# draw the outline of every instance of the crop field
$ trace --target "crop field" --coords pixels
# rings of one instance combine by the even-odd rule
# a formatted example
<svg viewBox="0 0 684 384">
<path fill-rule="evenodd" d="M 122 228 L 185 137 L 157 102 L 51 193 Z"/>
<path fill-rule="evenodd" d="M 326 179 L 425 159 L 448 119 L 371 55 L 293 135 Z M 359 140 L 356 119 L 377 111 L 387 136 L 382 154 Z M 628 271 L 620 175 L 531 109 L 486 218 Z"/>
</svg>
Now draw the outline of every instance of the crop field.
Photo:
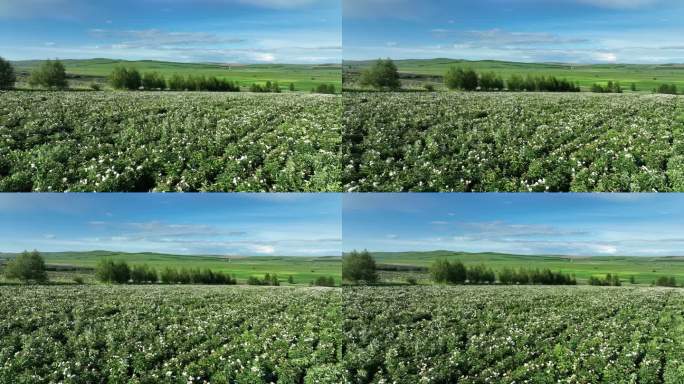
<svg viewBox="0 0 684 384">
<path fill-rule="evenodd" d="M 684 296 L 677 290 L 647 288 L 529 287 L 391 287 L 387 288 L 349 288 L 344 290 L 344 332 L 346 340 L 344 366 L 352 383 L 609 383 L 681 383 L 684 372 Z"/>
<path fill-rule="evenodd" d="M 660 276 L 673 276 L 679 281 L 684 281 L 684 257 L 635 257 L 612 255 L 614 256 L 573 256 L 535 255 L 521 255 L 497 253 L 473 253 L 442 251 L 430 251 L 428 252 L 404 252 L 372 253 L 378 263 L 387 265 L 410 266 L 428 268 L 437 260 L 459 261 L 469 266 L 484 264 L 496 271 L 500 271 L 505 268 L 516 269 L 522 267 L 534 269 L 548 269 L 574 275 L 580 284 L 586 283 L 590 276 L 603 277 L 609 273 L 618 275 L 625 285 L 631 276 L 637 284 L 650 285 Z M 396 273 L 397 280 L 402 281 L 407 274 Z M 429 275 L 425 272 L 422 277 L 429 280 Z"/>
<path fill-rule="evenodd" d="M 114 92 L 12 92 L 0 92 L 0 191 L 335 191 L 340 190 L 340 97 L 303 94 L 249 94 Z"/>
<path fill-rule="evenodd" d="M 187 74 L 217 77 L 235 82 L 243 87 L 247 87 L 254 83 L 262 84 L 268 81 L 278 81 L 285 90 L 293 82 L 297 91 L 308 92 L 319 84 L 334 84 L 339 91 L 341 84 L 341 69 L 339 64 L 302 65 L 278 64 L 231 65 L 202 63 L 182 63 L 146 60 L 140 61 L 131 61 L 107 59 L 89 59 L 87 60 L 63 60 L 69 79 L 71 88 L 88 87 L 91 82 L 104 84 L 114 68 L 121 65 L 131 68 L 135 68 L 142 72 L 156 72 L 168 78 L 175 74 L 186 76 Z M 20 87 L 26 86 L 25 80 L 29 73 L 39 66 L 42 61 L 18 61 L 13 63 L 19 72 Z"/>
<path fill-rule="evenodd" d="M 682 99 L 674 96 L 654 95 L 616 95 L 525 93 L 442 93 L 353 93 L 344 95 L 343 134 L 343 184 L 346 191 L 513 191 L 684 191 L 684 133 Z"/>
<path fill-rule="evenodd" d="M 0 383 L 254 383 L 339 383 L 342 374 L 340 362 L 342 340 L 341 329 L 341 297 L 339 289 L 303 288 L 189 287 L 44 287 L 0 288 Z"/>
</svg>

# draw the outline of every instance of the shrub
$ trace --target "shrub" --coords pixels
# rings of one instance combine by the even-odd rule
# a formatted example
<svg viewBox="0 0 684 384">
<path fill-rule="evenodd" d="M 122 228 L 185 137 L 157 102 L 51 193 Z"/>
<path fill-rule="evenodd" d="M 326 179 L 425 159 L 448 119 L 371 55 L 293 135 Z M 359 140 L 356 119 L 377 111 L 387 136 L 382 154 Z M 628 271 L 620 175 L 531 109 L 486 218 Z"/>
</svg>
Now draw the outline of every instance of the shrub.
<svg viewBox="0 0 684 384">
<path fill-rule="evenodd" d="M 16 81 L 16 76 L 15 71 L 13 67 L 10 62 L 1 57 L 0 58 L 0 90 L 5 90 L 14 88 Z"/>
<path fill-rule="evenodd" d="M 113 88 L 118 89 L 138 90 L 142 85 L 142 79 L 140 74 L 135 68 L 128 69 L 122 66 L 117 66 L 110 75 L 109 79 L 110 83 Z"/>
<path fill-rule="evenodd" d="M 434 85 L 432 84 L 426 84 L 423 86 L 425 90 L 429 92 L 433 92 L 435 89 Z"/>
<path fill-rule="evenodd" d="M 326 277 L 327 276 L 322 276 L 318 277 L 314 280 L 312 285 L 317 286 L 331 287 L 335 287 L 336 285 L 334 277 L 330 276 Z"/>
<path fill-rule="evenodd" d="M 89 85 L 90 89 L 94 91 L 100 91 L 101 89 L 101 88 L 100 84 L 95 82 L 91 82 Z"/>
<path fill-rule="evenodd" d="M 8 279 L 18 279 L 24 282 L 34 281 L 40 283 L 48 281 L 48 279 L 44 259 L 38 251 L 34 250 L 33 252 L 24 251 L 14 259 L 8 262 L 5 268 L 5 274 Z"/>
<path fill-rule="evenodd" d="M 166 82 L 164 77 L 155 72 L 145 72 L 142 77 L 142 87 L 146 90 L 164 90 L 166 87 Z"/>
<path fill-rule="evenodd" d="M 158 278 L 156 270 L 151 268 L 146 265 L 134 265 L 130 271 L 130 278 L 134 284 L 155 283 L 158 281 Z"/>
<path fill-rule="evenodd" d="M 123 284 L 128 283 L 131 277 L 131 270 L 127 263 L 123 261 L 115 262 L 108 259 L 103 259 L 98 264 L 96 268 L 96 276 L 101 282 L 108 283 Z"/>
<path fill-rule="evenodd" d="M 287 280 L 288 284 L 295 284 L 295 281 L 292 275 L 290 275 Z"/>
<path fill-rule="evenodd" d="M 83 285 L 84 283 L 84 279 L 82 277 L 78 276 L 73 278 L 73 282 L 78 285 Z"/>
<path fill-rule="evenodd" d="M 370 86 L 377 89 L 383 89 L 396 90 L 401 88 L 401 83 L 399 78 L 398 69 L 392 60 L 388 58 L 387 60 L 378 59 L 372 66 L 361 73 L 360 82 L 361 85 Z"/>
<path fill-rule="evenodd" d="M 591 276 L 588 281 L 589 285 L 602 286 L 621 286 L 622 282 L 617 274 L 612 274 L 608 273 L 604 278 L 600 278 L 595 276 Z"/>
<path fill-rule="evenodd" d="M 64 65 L 58 60 L 53 61 L 48 59 L 47 61 L 43 62 L 38 69 L 34 70 L 29 79 L 29 85 L 33 87 L 41 86 L 50 89 L 64 89 L 68 88 L 68 83 L 66 79 L 66 71 Z"/>
<path fill-rule="evenodd" d="M 596 83 L 592 85 L 591 90 L 592 92 L 597 93 L 621 93 L 623 92 L 621 87 L 619 81 L 614 82 L 609 80 L 605 86 Z"/>
<path fill-rule="evenodd" d="M 336 93 L 335 86 L 332 84 L 319 84 L 318 86 L 313 89 L 312 88 L 312 93 L 329 94 L 334 94 Z"/>
<path fill-rule="evenodd" d="M 671 94 L 675 95 L 678 94 L 677 87 L 675 84 L 662 84 L 656 89 L 656 93 L 665 94 Z"/>
<path fill-rule="evenodd" d="M 412 285 L 417 285 L 417 283 L 418 283 L 416 278 L 412 276 L 410 276 L 406 278 L 406 280 L 407 284 Z"/>
<path fill-rule="evenodd" d="M 433 263 L 430 269 L 433 280 L 438 283 L 457 284 L 464 284 L 467 278 L 467 271 L 462 262 L 458 261 L 454 262 L 450 262 L 446 260 L 438 260 Z"/>
<path fill-rule="evenodd" d="M 290 83 L 289 86 L 289 91 L 294 92 L 296 90 L 295 87 L 294 83 Z"/>
<path fill-rule="evenodd" d="M 249 285 L 270 286 L 279 286 L 280 284 L 279 279 L 278 281 L 277 275 L 270 275 L 269 273 L 266 273 L 263 279 L 254 276 L 250 276 L 247 280 L 247 284 Z"/>
<path fill-rule="evenodd" d="M 377 281 L 376 264 L 373 258 L 367 250 L 360 252 L 355 250 L 350 253 L 344 255 L 342 262 L 342 279 L 355 283 L 362 282 L 369 283 L 373 283 Z"/>
<path fill-rule="evenodd" d="M 672 276 L 660 276 L 656 279 L 655 284 L 656 286 L 671 287 L 677 287 L 676 277 Z"/>
<path fill-rule="evenodd" d="M 492 269 L 485 266 L 483 264 L 467 268 L 466 269 L 466 275 L 467 279 L 470 284 L 481 284 L 485 283 L 492 284 L 496 282 L 495 274 Z"/>
</svg>

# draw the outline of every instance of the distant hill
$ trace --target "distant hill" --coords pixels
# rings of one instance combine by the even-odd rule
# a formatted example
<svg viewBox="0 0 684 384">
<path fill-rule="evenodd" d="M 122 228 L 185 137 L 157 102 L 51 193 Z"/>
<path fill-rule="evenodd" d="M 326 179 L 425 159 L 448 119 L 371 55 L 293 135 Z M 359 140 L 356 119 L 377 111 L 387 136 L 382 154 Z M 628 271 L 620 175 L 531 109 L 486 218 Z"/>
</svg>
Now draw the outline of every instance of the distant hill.
<svg viewBox="0 0 684 384">
<path fill-rule="evenodd" d="M 239 83 L 244 86 L 269 81 L 277 81 L 283 85 L 294 83 L 297 90 L 309 91 L 314 87 L 320 84 L 334 84 L 339 88 L 341 84 L 341 64 L 235 64 L 209 63 L 186 63 L 146 60 L 132 61 L 100 58 L 77 60 L 68 59 L 62 60 L 70 78 L 75 81 L 93 81 L 104 82 L 116 66 L 123 65 L 127 67 L 135 68 L 142 72 L 157 72 L 167 77 L 173 74 L 215 76 L 225 78 Z M 32 70 L 41 64 L 43 60 L 12 61 L 20 76 L 25 78 Z"/>
<path fill-rule="evenodd" d="M 684 64 L 584 64 L 562 63 L 532 63 L 486 60 L 473 61 L 457 59 L 436 58 L 434 59 L 410 59 L 394 61 L 403 77 L 407 79 L 415 78 L 437 83 L 441 82 L 442 77 L 451 66 L 468 67 L 482 72 L 491 71 L 495 72 L 506 78 L 513 74 L 525 75 L 530 74 L 552 76 L 563 78 L 579 83 L 583 89 L 588 89 L 593 83 L 605 83 L 609 81 L 619 81 L 625 90 L 629 92 L 630 84 L 634 82 L 639 92 L 650 92 L 654 88 L 663 83 L 675 83 L 680 90 L 684 90 Z M 345 79 L 354 79 L 358 72 L 372 64 L 375 60 L 353 61 L 343 61 L 343 68 Z"/>
<path fill-rule="evenodd" d="M 639 283 L 649 283 L 659 276 L 666 275 L 677 276 L 679 280 L 684 281 L 684 256 L 648 256 L 644 257 L 628 256 L 574 256 L 552 255 L 522 255 L 498 253 L 474 253 L 437 250 L 424 252 L 372 252 L 373 256 L 379 264 L 424 267 L 430 266 L 434 261 L 439 259 L 458 260 L 468 265 L 483 263 L 498 271 L 504 268 L 548 268 L 554 271 L 561 271 L 574 274 L 581 280 L 585 280 L 593 275 L 600 276 L 609 273 L 618 274 L 624 281 L 633 275 Z"/>
</svg>

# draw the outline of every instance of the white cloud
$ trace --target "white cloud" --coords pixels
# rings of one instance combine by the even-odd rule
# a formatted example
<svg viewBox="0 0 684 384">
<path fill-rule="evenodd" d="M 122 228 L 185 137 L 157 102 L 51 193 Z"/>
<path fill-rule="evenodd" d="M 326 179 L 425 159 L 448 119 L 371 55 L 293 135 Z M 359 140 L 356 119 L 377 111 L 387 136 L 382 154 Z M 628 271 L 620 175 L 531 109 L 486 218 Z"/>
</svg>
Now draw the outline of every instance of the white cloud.
<svg viewBox="0 0 684 384">
<path fill-rule="evenodd" d="M 269 245 L 252 245 L 251 247 L 254 252 L 266 254 L 271 254 L 275 253 L 275 249 L 273 246 Z"/>
<path fill-rule="evenodd" d="M 580 3 L 600 7 L 606 8 L 621 9 L 635 9 L 647 6 L 656 4 L 660 0 L 576 0 Z"/>
<path fill-rule="evenodd" d="M 253 56 L 254 60 L 256 60 L 262 62 L 271 62 L 275 61 L 275 55 L 274 55 L 270 53 L 255 53 Z"/>
<path fill-rule="evenodd" d="M 599 61 L 608 62 L 615 62 L 617 61 L 617 57 L 615 53 L 609 52 L 599 52 L 595 53 L 595 59 Z"/>
</svg>

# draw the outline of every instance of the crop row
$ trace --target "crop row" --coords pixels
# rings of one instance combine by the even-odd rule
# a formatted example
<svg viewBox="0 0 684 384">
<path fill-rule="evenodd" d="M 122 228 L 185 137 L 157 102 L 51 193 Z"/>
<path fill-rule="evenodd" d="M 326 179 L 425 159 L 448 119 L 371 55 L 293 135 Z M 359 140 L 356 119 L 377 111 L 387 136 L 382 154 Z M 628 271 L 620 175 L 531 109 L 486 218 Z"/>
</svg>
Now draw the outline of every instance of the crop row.
<svg viewBox="0 0 684 384">
<path fill-rule="evenodd" d="M 659 289 L 515 287 L 469 287 L 447 288 L 442 287 L 396 288 L 347 288 L 344 297 L 345 368 L 352 383 L 478 383 L 679 383 L 684 372 L 682 325 L 684 306 L 684 296 L 677 292 Z"/>
<path fill-rule="evenodd" d="M 460 93 L 351 93 L 344 96 L 343 133 L 343 184 L 346 191 L 684 191 L 684 128 L 680 122 L 681 100 L 677 97 L 658 95 L 616 95 L 496 93 L 484 94 Z"/>
<path fill-rule="evenodd" d="M 0 293 L 0 383 L 213 383 L 340 383 L 342 372 L 339 364 L 342 342 L 340 323 L 341 298 L 339 290 L 319 288 L 173 287 L 150 287 L 41 287 L 1 288 Z"/>
<path fill-rule="evenodd" d="M 43 92 L 14 92 L 0 92 L 0 191 L 336 191 L 341 189 L 341 171 L 339 149 L 341 138 L 340 97 L 316 95 L 280 95 L 181 93 Z"/>
</svg>

